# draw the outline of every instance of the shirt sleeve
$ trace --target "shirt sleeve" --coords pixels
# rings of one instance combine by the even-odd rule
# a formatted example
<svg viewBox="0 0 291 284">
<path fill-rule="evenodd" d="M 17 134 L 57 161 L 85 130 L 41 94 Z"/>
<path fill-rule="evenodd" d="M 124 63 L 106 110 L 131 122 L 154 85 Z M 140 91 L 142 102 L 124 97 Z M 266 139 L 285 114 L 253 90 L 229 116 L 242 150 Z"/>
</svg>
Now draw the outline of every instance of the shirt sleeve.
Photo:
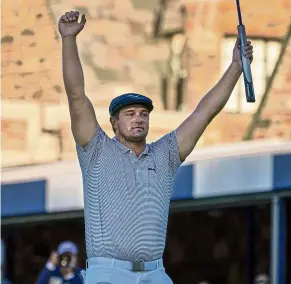
<svg viewBox="0 0 291 284">
<path fill-rule="evenodd" d="M 46 267 L 45 266 L 39 275 L 38 278 L 36 282 L 36 284 L 48 284 L 51 277 L 53 273 L 53 272 Z"/>
<path fill-rule="evenodd" d="M 85 147 L 83 147 L 76 143 L 76 146 L 77 154 L 81 169 L 86 172 L 90 167 L 91 163 L 99 157 L 103 149 L 106 142 L 106 141 L 111 140 L 110 139 L 102 129 L 99 125 L 98 125 L 95 132 L 93 136 L 89 142 Z"/>
<path fill-rule="evenodd" d="M 177 170 L 181 164 L 182 163 L 180 157 L 179 149 L 178 144 L 176 133 L 176 130 L 172 131 L 172 132 L 167 134 L 162 137 L 157 141 L 153 143 L 154 145 L 155 151 L 158 151 L 157 156 L 163 155 L 168 160 L 170 169 L 173 175 L 175 175 Z"/>
</svg>

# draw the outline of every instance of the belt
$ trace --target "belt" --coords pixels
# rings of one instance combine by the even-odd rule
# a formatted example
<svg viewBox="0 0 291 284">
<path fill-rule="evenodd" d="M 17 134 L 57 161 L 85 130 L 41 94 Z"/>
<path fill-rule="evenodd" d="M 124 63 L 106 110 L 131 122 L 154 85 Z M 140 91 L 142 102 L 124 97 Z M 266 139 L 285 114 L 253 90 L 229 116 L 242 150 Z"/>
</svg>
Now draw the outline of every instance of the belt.
<svg viewBox="0 0 291 284">
<path fill-rule="evenodd" d="M 94 257 L 87 259 L 86 266 L 87 264 L 87 268 L 96 265 L 103 265 L 124 269 L 129 270 L 135 272 L 139 272 L 150 271 L 155 270 L 159 268 L 163 268 L 163 260 L 161 259 L 156 260 L 147 262 L 139 261 L 132 261 L 134 262 L 114 259 L 103 257 Z"/>
</svg>

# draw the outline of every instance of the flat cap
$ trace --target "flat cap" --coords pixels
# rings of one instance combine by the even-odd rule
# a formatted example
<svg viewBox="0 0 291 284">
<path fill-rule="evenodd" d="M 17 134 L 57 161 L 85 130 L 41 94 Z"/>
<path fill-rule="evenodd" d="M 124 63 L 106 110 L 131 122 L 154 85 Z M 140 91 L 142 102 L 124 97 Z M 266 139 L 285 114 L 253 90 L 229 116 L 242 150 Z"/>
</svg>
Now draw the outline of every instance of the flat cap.
<svg viewBox="0 0 291 284">
<path fill-rule="evenodd" d="M 152 99 L 151 101 L 151 99 L 145 96 L 139 94 L 133 93 L 127 93 L 114 98 L 111 102 L 109 108 L 109 112 L 110 116 L 114 115 L 116 112 L 120 110 L 124 107 L 129 105 L 138 104 L 144 105 L 149 111 L 150 113 L 153 109 Z"/>
<path fill-rule="evenodd" d="M 61 243 L 60 243 L 57 249 L 57 253 L 60 255 L 65 253 L 69 253 L 76 254 L 78 253 L 78 249 L 75 243 L 74 243 L 70 241 L 65 241 Z"/>
</svg>

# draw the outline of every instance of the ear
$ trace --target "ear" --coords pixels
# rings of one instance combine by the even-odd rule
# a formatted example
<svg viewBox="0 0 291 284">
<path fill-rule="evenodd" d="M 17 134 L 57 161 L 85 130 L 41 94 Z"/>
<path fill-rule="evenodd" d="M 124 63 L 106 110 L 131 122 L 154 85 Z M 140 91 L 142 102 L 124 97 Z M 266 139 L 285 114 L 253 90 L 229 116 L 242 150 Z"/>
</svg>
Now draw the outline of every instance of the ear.
<svg viewBox="0 0 291 284">
<path fill-rule="evenodd" d="M 110 117 L 110 122 L 112 126 L 113 132 L 116 133 L 116 129 L 115 125 L 116 121 L 116 117 L 112 116 L 114 117 Z"/>
</svg>

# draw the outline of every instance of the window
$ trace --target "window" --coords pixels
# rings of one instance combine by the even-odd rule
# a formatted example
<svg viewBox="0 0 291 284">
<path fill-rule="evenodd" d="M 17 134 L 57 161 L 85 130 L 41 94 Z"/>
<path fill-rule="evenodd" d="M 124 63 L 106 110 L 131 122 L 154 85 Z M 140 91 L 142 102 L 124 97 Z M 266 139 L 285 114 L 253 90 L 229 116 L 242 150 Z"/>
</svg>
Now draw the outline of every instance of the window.
<svg viewBox="0 0 291 284">
<path fill-rule="evenodd" d="M 262 97 L 265 91 L 267 82 L 272 73 L 279 55 L 281 46 L 280 40 L 264 38 L 255 38 L 247 37 L 251 40 L 254 47 L 254 59 L 251 67 L 254 87 L 256 99 L 256 103 L 247 103 L 246 100 L 243 76 L 239 80 L 227 104 L 224 109 L 225 111 L 235 113 L 254 113 L 257 109 L 260 103 Z M 223 39 L 221 51 L 222 52 L 221 57 L 222 61 L 221 68 L 223 74 L 231 62 L 233 46 L 236 40 L 236 36 L 228 36 Z"/>
<path fill-rule="evenodd" d="M 186 42 L 186 36 L 182 33 L 173 34 L 170 38 L 170 56 L 167 63 L 167 72 L 162 78 L 162 84 L 161 82 L 162 90 L 162 99 L 165 110 L 174 110 L 179 111 L 183 109 L 184 90 L 185 86 L 185 82 L 187 78 L 187 71 L 185 58 Z"/>
</svg>

